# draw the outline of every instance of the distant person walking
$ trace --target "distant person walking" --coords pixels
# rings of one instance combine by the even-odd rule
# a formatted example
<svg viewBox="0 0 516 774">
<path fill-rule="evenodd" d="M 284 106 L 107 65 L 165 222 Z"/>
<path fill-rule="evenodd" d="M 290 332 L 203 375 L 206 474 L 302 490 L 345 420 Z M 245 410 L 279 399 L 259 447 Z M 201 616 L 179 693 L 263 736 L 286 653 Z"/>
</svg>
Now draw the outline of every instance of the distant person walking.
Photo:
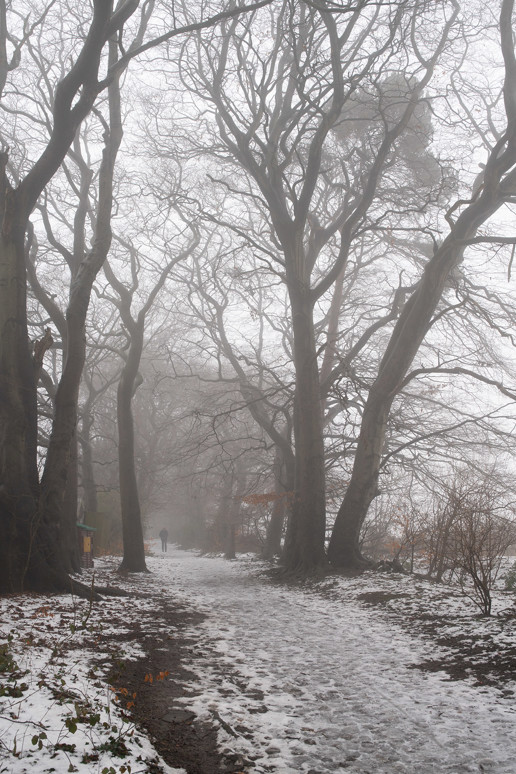
<svg viewBox="0 0 516 774">
<path fill-rule="evenodd" d="M 160 537 L 162 544 L 162 552 L 166 552 L 167 550 L 168 533 L 167 529 L 164 528 L 160 531 L 159 536 Z"/>
</svg>

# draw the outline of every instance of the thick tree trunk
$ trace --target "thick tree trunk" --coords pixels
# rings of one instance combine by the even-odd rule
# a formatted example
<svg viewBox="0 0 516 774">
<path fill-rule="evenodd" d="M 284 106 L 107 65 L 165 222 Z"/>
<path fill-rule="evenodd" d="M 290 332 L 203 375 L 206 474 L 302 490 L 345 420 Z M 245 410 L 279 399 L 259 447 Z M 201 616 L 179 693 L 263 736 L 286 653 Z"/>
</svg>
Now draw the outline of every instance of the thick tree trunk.
<svg viewBox="0 0 516 774">
<path fill-rule="evenodd" d="M 132 401 L 137 385 L 138 370 L 143 346 L 143 325 L 135 326 L 131 333 L 131 342 L 126 362 L 123 368 L 117 392 L 118 450 L 120 495 L 122 519 L 123 548 L 124 552 L 120 570 L 131 572 L 147 572 L 138 488 L 135 467 L 134 423 L 132 411 Z"/>
<path fill-rule="evenodd" d="M 9 189 L 7 182 L 3 176 L 1 195 L 2 227 L 0 237 L 0 524 L 0 591 L 41 590 L 65 590 L 70 587 L 68 573 L 69 566 L 64 556 L 59 521 L 66 480 L 66 458 L 65 471 L 60 480 L 59 506 L 55 511 L 45 508 L 44 486 L 39 484 L 37 466 L 37 410 L 36 391 L 37 369 L 30 351 L 26 312 L 26 270 L 24 244 L 26 221 L 20 214 L 23 209 L 16 193 Z M 69 450 L 70 436 L 67 440 L 67 459 Z"/>
<path fill-rule="evenodd" d="M 226 525 L 225 545 L 224 558 L 230 560 L 235 559 L 236 555 L 236 525 L 230 520 Z"/>
<path fill-rule="evenodd" d="M 364 411 L 352 476 L 344 499 L 337 516 L 328 550 L 328 558 L 332 564 L 349 568 L 361 568 L 366 566 L 367 562 L 362 555 L 359 547 L 360 531 L 371 502 L 378 493 L 378 479 L 387 418 L 391 402 L 383 400 L 381 396 L 376 401 L 372 390 Z"/>
<path fill-rule="evenodd" d="M 290 288 L 290 293 L 293 319 L 295 382 L 294 429 L 295 449 L 295 489 L 290 520 L 288 526 L 283 557 L 285 567 L 288 571 L 305 573 L 325 564 L 325 482 L 323 428 L 318 367 L 313 322 L 313 309 L 307 293 Z"/>
<path fill-rule="evenodd" d="M 14 216 L 16 205 L 13 193 L 4 188 L 0 211 L 4 213 L 0 238 L 0 591 L 19 591 L 25 588 L 36 590 L 45 587 L 52 589 L 61 588 L 65 576 L 58 539 L 49 525 L 45 524 L 38 509 L 39 488 L 37 466 L 37 423 L 36 376 L 30 349 L 26 320 L 26 273 L 23 240 L 24 228 L 8 219 Z"/>
<path fill-rule="evenodd" d="M 326 330 L 326 344 L 320 370 L 320 382 L 322 386 L 329 378 L 338 358 L 338 350 L 339 326 L 341 310 L 343 298 L 343 292 L 345 273 L 345 266 L 336 279 L 331 299 Z M 325 415 L 328 401 L 326 394 L 321 399 L 323 416 Z"/>
<path fill-rule="evenodd" d="M 99 172 L 99 198 L 94 242 L 91 251 L 83 257 L 74 274 L 66 314 L 66 353 L 61 376 L 55 397 L 53 423 L 45 465 L 41 481 L 39 511 L 55 533 L 60 531 L 63 504 L 72 440 L 76 431 L 79 390 L 86 354 L 85 325 L 93 284 L 109 252 L 112 237 L 111 222 L 114 165 L 123 135 L 120 114 L 120 96 L 118 82 L 116 78 L 108 87 L 110 114 L 110 131 L 106 134 L 102 160 Z M 114 44 L 110 44 L 110 59 L 114 58 Z"/>
<path fill-rule="evenodd" d="M 38 508 L 39 514 L 47 529 L 54 535 L 52 543 L 63 551 L 61 532 L 63 515 L 63 506 L 71 453 L 71 445 L 76 433 L 78 397 L 81 379 L 86 353 L 85 326 L 93 283 L 104 261 L 110 246 L 111 234 L 108 211 L 102 214 L 102 229 L 97 229 L 97 237 L 91 252 L 82 261 L 73 282 L 66 314 L 67 335 L 65 360 L 54 403 L 54 413 L 51 432 L 43 474 L 41 480 Z M 112 166 L 109 162 L 101 172 L 101 178 L 105 175 L 104 183 L 108 191 L 103 193 L 111 205 L 110 193 Z M 64 566 L 68 570 L 71 562 L 64 558 Z"/>
</svg>

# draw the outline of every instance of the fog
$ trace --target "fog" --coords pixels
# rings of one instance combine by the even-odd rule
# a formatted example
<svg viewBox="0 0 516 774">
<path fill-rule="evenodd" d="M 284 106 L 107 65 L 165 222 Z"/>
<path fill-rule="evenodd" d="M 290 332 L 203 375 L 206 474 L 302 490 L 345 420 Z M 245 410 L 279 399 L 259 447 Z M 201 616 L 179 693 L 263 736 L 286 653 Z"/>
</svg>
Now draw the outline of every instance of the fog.
<svg viewBox="0 0 516 774">
<path fill-rule="evenodd" d="M 164 526 L 184 545 L 226 552 L 254 550 L 269 558 L 280 555 L 287 571 L 304 574 L 326 564 L 355 569 L 384 557 L 399 559 L 421 548 L 404 533 L 430 534 L 435 516 L 462 486 L 489 491 L 489 517 L 512 520 L 514 395 L 512 237 L 515 104 L 511 86 L 516 71 L 509 0 L 492 7 L 422 2 L 327 4 L 261 2 L 227 9 L 215 3 L 197 7 L 157 0 L 139 7 L 76 9 L 61 1 L 3 8 L 0 32 L 2 186 L 1 367 L 3 544 L 8 555 L 1 588 L 64 588 L 68 574 L 79 569 L 74 522 L 95 526 L 100 550 L 122 552 L 122 569 L 144 571 L 144 543 Z"/>
<path fill-rule="evenodd" d="M 414 748 L 399 750 L 405 732 L 426 739 L 427 714 L 440 718 L 444 744 L 433 738 L 421 753 L 421 772 L 489 770 L 507 774 L 505 751 L 476 737 L 492 731 L 486 708 L 497 712 L 505 729 L 511 693 L 495 693 L 514 677 L 506 630 L 513 622 L 516 479 L 514 453 L 516 383 L 514 278 L 516 182 L 516 64 L 513 1 L 375 0 L 142 1 L 0 0 L 0 599 L 4 621 L 0 646 L 0 749 L 22 773 L 33 756 L 75 755 L 106 773 L 117 755 L 110 718 L 138 723 L 168 749 L 126 747 L 132 770 L 218 773 L 241 770 L 330 772 L 335 764 L 359 772 L 411 771 Z M 174 757 L 153 725 L 152 701 L 132 702 L 155 669 L 165 683 L 164 651 L 178 670 L 158 705 L 177 714 L 180 700 L 198 720 L 173 738 L 176 751 L 199 743 L 214 765 Z M 225 665 L 272 695 L 276 678 L 284 685 L 251 730 L 237 730 L 243 713 L 256 714 L 214 678 Z M 476 683 L 445 694 L 441 676 L 411 681 L 403 654 L 425 651 L 427 639 L 450 648 L 437 665 L 422 655 L 416 667 L 491 686 L 479 699 Z M 55 660 L 82 648 L 81 697 Z M 348 696 L 354 685 L 359 696 L 346 727 L 333 719 L 338 691 Z M 464 724 L 452 716 L 456 699 L 476 740 L 474 754 L 455 746 Z M 207 636 L 198 673 L 188 674 L 187 643 Z M 388 722 L 388 665 L 400 679 L 394 721 Z M 415 601 L 390 608 L 396 625 L 366 605 L 387 606 L 395 598 Z M 70 743 L 78 723 L 89 724 L 100 737 Z M 418 722 L 405 724 L 420 691 L 425 694 Z M 496 679 L 489 677 L 488 656 L 503 653 Z M 100 701 L 110 689 L 121 701 L 117 709 Z M 479 649 L 482 655 L 465 670 L 456 665 Z M 129 691 L 117 664 L 119 635 Z M 341 649 L 350 651 L 356 670 L 351 677 Z M 324 744 L 303 737 L 328 731 Z M 317 723 L 309 718 L 310 700 L 317 704 Z M 459 635 L 451 623 L 456 614 L 463 617 Z M 440 618 L 440 589 L 449 611 Z M 381 702 L 375 706 L 374 687 L 382 684 Z M 416 619 L 416 635 L 401 628 Z M 102 665 L 92 656 L 102 642 Z M 293 688 L 301 671 L 301 699 Z M 242 636 L 242 663 L 234 646 Z"/>
</svg>

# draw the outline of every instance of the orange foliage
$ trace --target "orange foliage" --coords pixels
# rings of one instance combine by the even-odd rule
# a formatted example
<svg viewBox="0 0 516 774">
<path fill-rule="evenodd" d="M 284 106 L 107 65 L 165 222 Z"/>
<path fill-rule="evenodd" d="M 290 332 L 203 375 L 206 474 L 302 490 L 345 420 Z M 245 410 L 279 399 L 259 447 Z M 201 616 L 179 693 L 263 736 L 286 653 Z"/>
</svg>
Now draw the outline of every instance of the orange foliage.
<svg viewBox="0 0 516 774">
<path fill-rule="evenodd" d="M 244 502 L 251 505 L 268 505 L 282 499 L 292 500 L 294 496 L 294 492 L 288 491 L 290 492 L 278 493 L 267 493 L 247 495 L 241 499 Z"/>
<path fill-rule="evenodd" d="M 152 684 L 154 680 L 158 681 L 162 681 L 169 675 L 169 671 L 167 670 L 161 670 L 154 678 L 151 673 L 147 673 L 144 678 L 144 682 L 148 682 L 148 683 Z"/>
</svg>

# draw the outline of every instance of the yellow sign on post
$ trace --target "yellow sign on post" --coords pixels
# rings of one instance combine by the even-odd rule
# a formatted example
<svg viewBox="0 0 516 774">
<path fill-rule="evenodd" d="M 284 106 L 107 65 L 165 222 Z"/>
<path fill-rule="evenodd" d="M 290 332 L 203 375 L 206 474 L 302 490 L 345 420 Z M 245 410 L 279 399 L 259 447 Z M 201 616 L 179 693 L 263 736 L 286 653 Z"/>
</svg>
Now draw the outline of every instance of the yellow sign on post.
<svg viewBox="0 0 516 774">
<path fill-rule="evenodd" d="M 91 537 L 87 536 L 86 535 L 83 539 L 83 549 L 84 553 L 91 553 L 92 547 L 92 541 Z"/>
</svg>

